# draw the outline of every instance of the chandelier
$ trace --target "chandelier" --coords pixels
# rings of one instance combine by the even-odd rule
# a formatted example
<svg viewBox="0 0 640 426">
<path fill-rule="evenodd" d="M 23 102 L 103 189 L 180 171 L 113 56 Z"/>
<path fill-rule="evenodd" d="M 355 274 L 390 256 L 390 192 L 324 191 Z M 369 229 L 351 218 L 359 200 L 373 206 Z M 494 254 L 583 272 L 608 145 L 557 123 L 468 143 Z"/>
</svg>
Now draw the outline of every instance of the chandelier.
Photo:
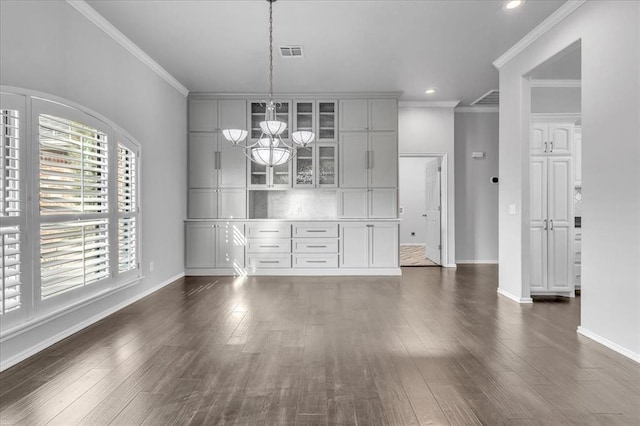
<svg viewBox="0 0 640 426">
<path fill-rule="evenodd" d="M 313 142 L 315 138 L 315 133 L 308 131 L 294 131 L 291 136 L 292 144 L 285 142 L 281 136 L 287 127 L 287 123 L 277 119 L 276 111 L 278 103 L 273 103 L 273 20 L 272 7 L 275 0 L 266 0 L 269 4 L 269 100 L 261 103 L 265 108 L 265 119 L 259 123 L 262 134 L 259 139 L 252 143 L 245 141 L 248 135 L 248 131 L 243 129 L 226 129 L 222 131 L 224 137 L 236 147 L 243 149 L 246 156 L 255 163 L 270 167 L 284 164 L 293 159 L 297 151 L 297 147 L 304 147 Z"/>
</svg>

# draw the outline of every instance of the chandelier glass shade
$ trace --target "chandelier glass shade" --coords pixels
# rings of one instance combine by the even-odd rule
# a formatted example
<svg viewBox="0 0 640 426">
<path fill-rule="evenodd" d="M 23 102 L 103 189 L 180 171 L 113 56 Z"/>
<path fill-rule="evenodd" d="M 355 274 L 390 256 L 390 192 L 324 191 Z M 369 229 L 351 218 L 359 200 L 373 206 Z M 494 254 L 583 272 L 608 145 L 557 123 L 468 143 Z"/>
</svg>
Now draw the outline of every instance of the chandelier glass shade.
<svg viewBox="0 0 640 426">
<path fill-rule="evenodd" d="M 311 143 L 315 140 L 315 134 L 310 131 L 296 131 L 291 134 L 291 143 L 287 143 L 282 138 L 282 134 L 287 130 L 287 123 L 277 119 L 276 110 L 278 105 L 273 102 L 273 19 L 272 8 L 274 0 L 266 0 L 269 4 L 269 100 L 262 102 L 265 107 L 265 119 L 259 123 L 262 134 L 255 142 L 247 141 L 248 131 L 243 129 L 224 129 L 222 133 L 226 140 L 230 142 L 236 147 L 243 149 L 246 156 L 253 162 L 269 167 L 281 165 L 290 161 L 295 157 L 298 147 L 304 147 Z"/>
</svg>

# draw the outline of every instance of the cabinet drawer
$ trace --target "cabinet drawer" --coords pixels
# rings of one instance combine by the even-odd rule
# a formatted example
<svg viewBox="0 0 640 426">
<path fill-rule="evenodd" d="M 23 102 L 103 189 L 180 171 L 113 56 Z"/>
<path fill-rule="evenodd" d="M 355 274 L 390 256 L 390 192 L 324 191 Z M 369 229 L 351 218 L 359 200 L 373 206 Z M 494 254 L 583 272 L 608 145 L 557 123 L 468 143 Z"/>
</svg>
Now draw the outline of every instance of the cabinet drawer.
<svg viewBox="0 0 640 426">
<path fill-rule="evenodd" d="M 290 253 L 291 249 L 291 242 L 289 239 L 275 238 L 265 238 L 263 239 L 249 239 L 246 246 L 247 248 L 247 252 L 258 253 Z"/>
<path fill-rule="evenodd" d="M 246 264 L 248 268 L 256 269 L 275 268 L 291 268 L 291 255 L 287 254 L 281 254 L 265 255 L 261 254 L 257 255 L 255 254 L 251 254 L 247 256 Z"/>
<path fill-rule="evenodd" d="M 264 223 L 251 223 L 247 225 L 246 232 L 247 238 L 291 238 L 291 225 L 289 224 L 276 223 L 272 224 Z"/>
<path fill-rule="evenodd" d="M 338 237 L 338 223 L 302 223 L 300 224 L 293 224 L 293 237 Z"/>
<path fill-rule="evenodd" d="M 338 239 L 309 238 L 304 239 L 293 239 L 293 253 L 338 253 Z"/>
<path fill-rule="evenodd" d="M 338 268 L 338 254 L 293 254 L 293 268 Z"/>
</svg>

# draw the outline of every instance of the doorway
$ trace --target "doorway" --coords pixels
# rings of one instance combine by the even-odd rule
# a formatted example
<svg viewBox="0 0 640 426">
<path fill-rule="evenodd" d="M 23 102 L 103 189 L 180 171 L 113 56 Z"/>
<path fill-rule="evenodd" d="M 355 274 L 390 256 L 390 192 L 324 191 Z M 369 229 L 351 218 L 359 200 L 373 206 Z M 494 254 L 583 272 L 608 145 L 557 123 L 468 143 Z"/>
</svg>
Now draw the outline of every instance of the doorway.
<svg viewBox="0 0 640 426">
<path fill-rule="evenodd" d="M 527 74 L 531 91 L 529 162 L 530 166 L 529 184 L 530 200 L 529 227 L 529 291 L 531 296 L 563 296 L 574 297 L 581 285 L 581 214 L 582 184 L 581 161 L 582 146 L 581 127 L 581 48 L 579 40 L 550 58 Z"/>
<path fill-rule="evenodd" d="M 443 232 L 443 207 L 446 203 L 446 192 L 443 188 L 445 183 L 443 177 L 443 156 L 424 154 L 408 155 L 401 154 L 399 160 L 399 209 L 401 221 L 400 226 L 400 266 L 440 266 L 443 262 L 443 242 L 447 239 Z"/>
</svg>

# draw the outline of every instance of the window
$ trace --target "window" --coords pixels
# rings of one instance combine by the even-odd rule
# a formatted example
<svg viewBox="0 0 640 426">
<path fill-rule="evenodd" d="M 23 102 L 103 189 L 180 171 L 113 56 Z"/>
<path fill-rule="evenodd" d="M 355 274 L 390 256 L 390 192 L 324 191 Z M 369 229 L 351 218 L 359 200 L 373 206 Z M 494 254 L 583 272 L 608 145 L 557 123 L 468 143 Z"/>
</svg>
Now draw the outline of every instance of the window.
<svg viewBox="0 0 640 426">
<path fill-rule="evenodd" d="M 76 288 L 92 284 L 110 277 L 109 250 L 109 202 L 108 136 L 97 129 L 72 120 L 45 114 L 39 114 L 39 207 L 41 220 L 40 231 L 40 256 L 41 298 L 45 299 Z"/>
<path fill-rule="evenodd" d="M 140 146 L 114 125 L 81 107 L 71 107 L 58 100 L 50 100 L 11 88 L 13 93 L 2 92 L 0 99 L 0 244 L 1 271 L 0 292 L 0 331 L 5 331 L 117 288 L 140 278 L 139 259 L 139 192 Z"/>
<path fill-rule="evenodd" d="M 20 112 L 16 109 L 0 109 L 1 124 L 0 179 L 0 217 L 3 223 L 0 227 L 1 251 L 0 256 L 2 264 L 0 315 L 4 315 L 21 307 L 21 232 L 23 212 L 22 206 L 21 175 L 21 162 L 20 131 L 21 121 Z"/>
<path fill-rule="evenodd" d="M 118 143 L 118 260 L 118 272 L 121 274 L 138 268 L 137 231 L 137 216 L 138 212 L 137 199 L 137 151 L 129 141 Z"/>
</svg>

